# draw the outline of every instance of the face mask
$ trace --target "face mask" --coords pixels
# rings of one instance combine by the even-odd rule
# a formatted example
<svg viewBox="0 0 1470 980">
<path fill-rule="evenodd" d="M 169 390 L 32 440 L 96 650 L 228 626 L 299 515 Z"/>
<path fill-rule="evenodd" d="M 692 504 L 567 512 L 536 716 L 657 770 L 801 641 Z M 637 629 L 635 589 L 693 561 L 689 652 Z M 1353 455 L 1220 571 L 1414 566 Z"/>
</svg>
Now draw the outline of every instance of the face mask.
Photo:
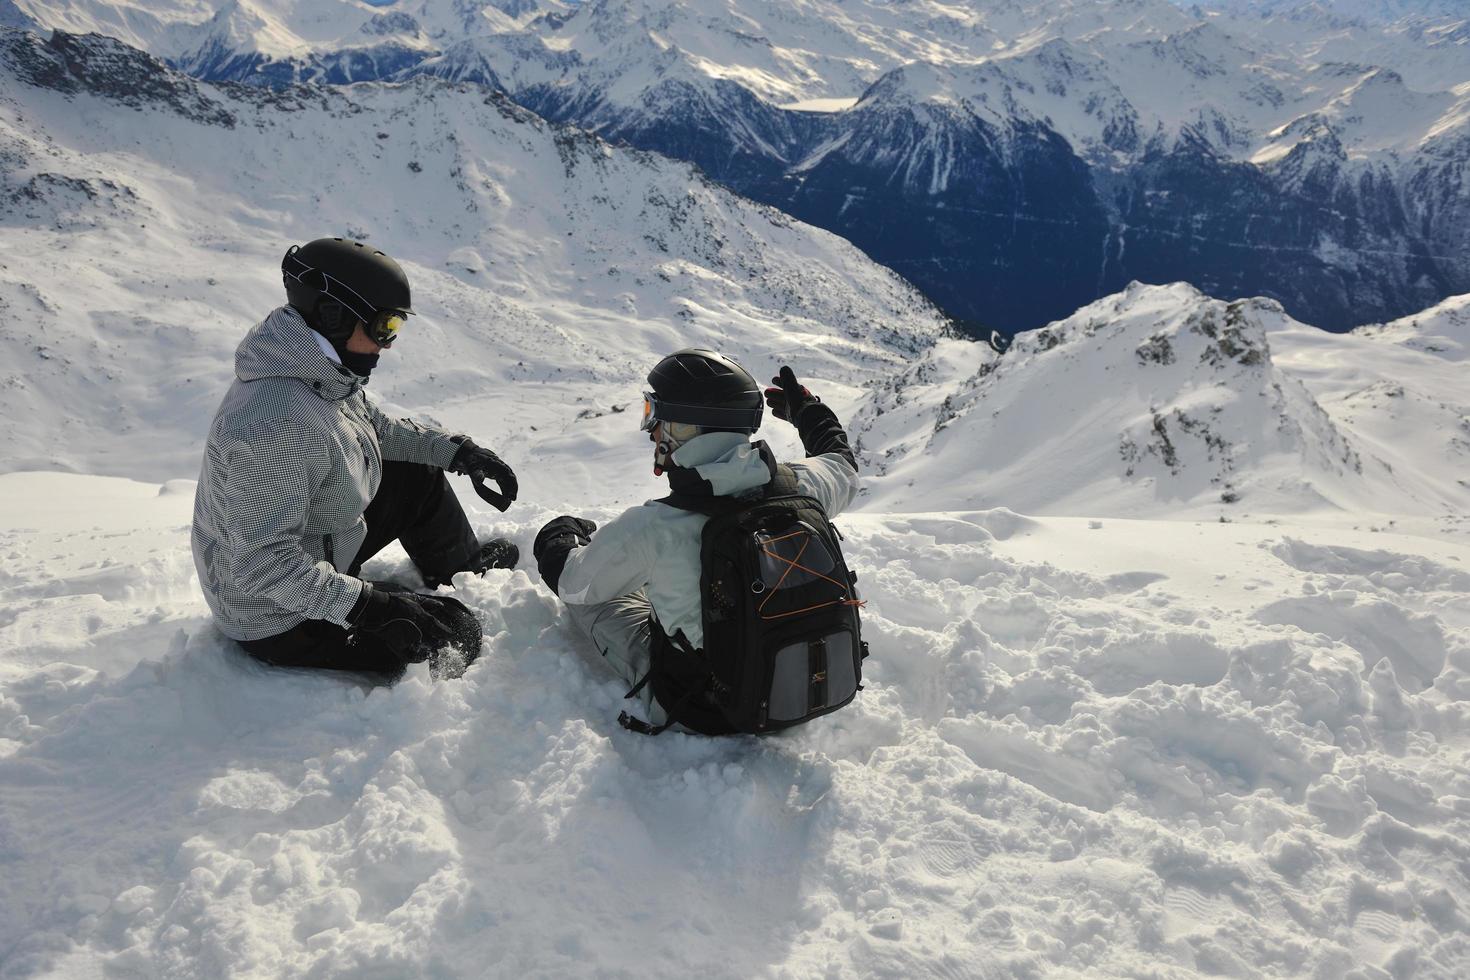
<svg viewBox="0 0 1470 980">
<path fill-rule="evenodd" d="M 380 356 L 378 353 L 370 354 L 356 353 L 343 348 L 338 351 L 344 367 L 367 380 L 378 361 Z"/>
</svg>

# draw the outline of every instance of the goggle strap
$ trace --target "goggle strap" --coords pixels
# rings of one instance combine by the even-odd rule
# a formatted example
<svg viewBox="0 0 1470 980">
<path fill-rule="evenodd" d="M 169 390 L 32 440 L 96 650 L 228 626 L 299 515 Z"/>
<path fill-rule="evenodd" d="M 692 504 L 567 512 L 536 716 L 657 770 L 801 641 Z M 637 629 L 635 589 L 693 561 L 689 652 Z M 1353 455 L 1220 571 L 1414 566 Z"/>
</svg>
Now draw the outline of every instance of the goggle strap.
<svg viewBox="0 0 1470 980">
<path fill-rule="evenodd" d="M 678 422 L 713 428 L 758 428 L 763 412 L 762 406 L 749 409 L 691 405 L 665 402 L 654 398 L 650 420 L 662 422 Z"/>
</svg>

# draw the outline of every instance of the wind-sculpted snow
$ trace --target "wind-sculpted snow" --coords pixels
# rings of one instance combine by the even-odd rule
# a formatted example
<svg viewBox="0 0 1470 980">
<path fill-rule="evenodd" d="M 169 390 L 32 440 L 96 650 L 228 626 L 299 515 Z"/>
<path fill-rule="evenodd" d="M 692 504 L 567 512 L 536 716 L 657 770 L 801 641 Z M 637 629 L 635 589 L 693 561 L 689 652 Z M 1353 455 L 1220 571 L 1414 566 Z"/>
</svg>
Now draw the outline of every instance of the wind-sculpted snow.
<svg viewBox="0 0 1470 980">
<path fill-rule="evenodd" d="M 0 941 L 7 976 L 108 974 L 183 977 L 264 975 L 879 976 L 1350 975 L 1459 976 L 1470 961 L 1466 782 L 1455 745 L 1470 720 L 1470 615 L 1462 541 L 1308 528 L 1021 517 L 1003 509 L 842 519 L 874 653 L 854 707 L 768 739 L 643 738 L 616 727 L 623 691 L 577 641 L 553 596 L 520 571 L 461 578 L 455 590 L 486 623 L 483 657 L 460 682 L 434 684 L 420 667 L 393 689 L 365 689 L 354 680 L 258 667 L 214 633 L 193 581 L 186 526 L 191 487 L 39 474 L 2 476 L 0 619 Z M 492 525 L 527 546 L 541 519 L 566 506 L 602 520 L 614 512 L 573 496 L 523 503 Z M 369 575 L 415 580 L 399 552 L 369 565 Z M 612 444 L 597 477 L 616 478 L 618 450 Z"/>
</svg>

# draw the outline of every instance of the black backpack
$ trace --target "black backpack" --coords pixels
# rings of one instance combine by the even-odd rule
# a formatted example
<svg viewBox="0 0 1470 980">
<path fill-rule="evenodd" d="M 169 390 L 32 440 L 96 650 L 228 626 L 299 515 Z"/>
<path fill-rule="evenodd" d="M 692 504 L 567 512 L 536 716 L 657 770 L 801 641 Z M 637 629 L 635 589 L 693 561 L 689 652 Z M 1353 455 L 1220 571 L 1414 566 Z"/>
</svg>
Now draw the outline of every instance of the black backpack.
<svg viewBox="0 0 1470 980">
<path fill-rule="evenodd" d="M 633 697 L 648 683 L 670 722 L 655 728 L 622 712 L 618 722 L 632 730 L 655 735 L 676 722 L 702 734 L 767 733 L 796 725 L 849 704 L 861 686 L 861 663 L 868 653 L 860 635 L 859 600 L 839 545 L 839 535 L 818 501 L 801 493 L 795 473 L 783 463 L 761 493 L 747 497 L 703 497 L 676 493 L 660 500 L 669 506 L 709 515 L 701 540 L 701 590 L 704 648 L 696 651 L 680 631 L 670 638 L 654 621 L 651 670 L 627 695 Z"/>
</svg>

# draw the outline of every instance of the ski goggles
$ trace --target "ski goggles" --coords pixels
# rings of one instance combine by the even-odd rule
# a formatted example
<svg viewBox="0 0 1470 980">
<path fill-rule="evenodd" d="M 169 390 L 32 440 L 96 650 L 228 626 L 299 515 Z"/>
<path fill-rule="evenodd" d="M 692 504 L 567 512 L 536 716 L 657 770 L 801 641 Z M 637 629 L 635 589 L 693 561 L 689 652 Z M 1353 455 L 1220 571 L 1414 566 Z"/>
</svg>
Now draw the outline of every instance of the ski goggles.
<svg viewBox="0 0 1470 980">
<path fill-rule="evenodd" d="M 364 326 L 365 333 L 375 343 L 382 347 L 390 347 L 397 338 L 399 331 L 406 319 L 407 313 L 395 310 L 379 310 L 374 315 Z"/>
<path fill-rule="evenodd" d="M 652 393 L 646 391 L 643 396 L 643 410 L 640 426 L 641 431 L 652 432 L 659 423 L 681 423 L 710 428 L 753 431 L 759 428 L 764 406 L 759 403 L 750 408 L 735 408 L 665 402 Z"/>
<path fill-rule="evenodd" d="M 640 431 L 651 432 L 656 427 L 660 420 L 658 414 L 658 402 L 653 394 L 645 392 L 643 396 L 643 408 Z"/>
</svg>

